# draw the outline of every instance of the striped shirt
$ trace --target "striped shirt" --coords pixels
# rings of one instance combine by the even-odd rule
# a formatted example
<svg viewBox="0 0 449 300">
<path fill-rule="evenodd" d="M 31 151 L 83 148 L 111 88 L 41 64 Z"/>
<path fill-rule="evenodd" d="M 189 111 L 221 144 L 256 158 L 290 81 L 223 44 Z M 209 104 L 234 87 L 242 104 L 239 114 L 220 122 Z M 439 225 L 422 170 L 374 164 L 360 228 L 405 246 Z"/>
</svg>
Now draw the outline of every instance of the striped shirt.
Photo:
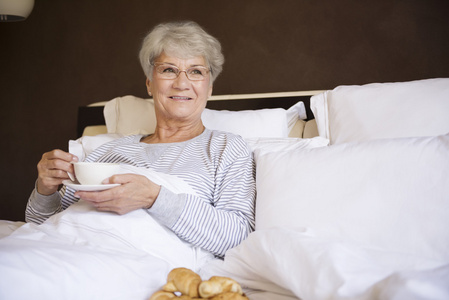
<svg viewBox="0 0 449 300">
<path fill-rule="evenodd" d="M 189 184 L 196 193 L 196 195 L 174 193 L 162 186 L 159 195 L 152 207 L 147 212 L 174 232 L 181 238 L 222 258 L 226 251 L 242 242 L 254 228 L 255 220 L 255 168 L 252 153 L 243 139 L 235 134 L 205 129 L 202 134 L 188 141 L 176 143 L 150 144 L 140 142 L 142 135 L 128 136 L 105 144 L 96 149 L 87 157 L 85 161 L 114 162 L 148 168 L 158 172 L 175 175 Z M 65 187 L 60 192 L 50 196 L 41 196 L 34 189 L 27 206 L 26 212 L 27 222 L 41 223 L 50 216 L 65 209 L 79 199 L 73 197 L 74 192 L 71 188 Z"/>
</svg>

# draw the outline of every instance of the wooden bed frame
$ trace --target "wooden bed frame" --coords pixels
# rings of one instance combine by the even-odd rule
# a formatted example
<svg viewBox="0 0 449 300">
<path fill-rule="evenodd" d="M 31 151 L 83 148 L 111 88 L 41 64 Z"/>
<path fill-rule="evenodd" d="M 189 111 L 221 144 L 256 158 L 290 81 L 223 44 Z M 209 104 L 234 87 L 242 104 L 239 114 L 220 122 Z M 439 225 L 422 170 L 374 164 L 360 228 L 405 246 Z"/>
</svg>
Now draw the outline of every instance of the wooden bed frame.
<svg viewBox="0 0 449 300">
<path fill-rule="evenodd" d="M 251 110 L 269 108 L 282 108 L 287 109 L 293 105 L 300 101 L 304 102 L 306 110 L 307 118 L 306 120 L 310 120 L 314 118 L 313 114 L 310 108 L 310 100 L 311 96 L 321 93 L 321 89 L 314 91 L 285 92 L 273 93 L 244 94 L 226 95 L 221 95 L 213 96 L 209 99 L 206 107 L 210 109 L 221 110 L 239 111 L 242 110 Z M 105 102 L 100 102 L 87 106 L 82 106 L 78 108 L 77 130 L 77 135 L 81 136 L 86 126 L 105 125 L 105 122 L 103 112 Z"/>
</svg>

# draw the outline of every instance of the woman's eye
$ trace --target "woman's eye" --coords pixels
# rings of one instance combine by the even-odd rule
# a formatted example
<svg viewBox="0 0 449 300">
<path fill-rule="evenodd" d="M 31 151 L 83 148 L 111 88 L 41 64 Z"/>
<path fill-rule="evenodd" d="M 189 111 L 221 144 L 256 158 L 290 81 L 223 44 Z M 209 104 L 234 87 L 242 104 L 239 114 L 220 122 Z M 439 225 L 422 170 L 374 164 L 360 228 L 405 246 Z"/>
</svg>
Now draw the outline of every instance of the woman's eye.
<svg viewBox="0 0 449 300">
<path fill-rule="evenodd" d="M 163 69 L 163 73 L 176 73 L 176 70 L 174 68 L 168 67 Z"/>
<path fill-rule="evenodd" d="M 191 68 L 190 73 L 196 75 L 201 75 L 203 74 L 201 70 L 199 69 L 192 69 Z"/>
</svg>

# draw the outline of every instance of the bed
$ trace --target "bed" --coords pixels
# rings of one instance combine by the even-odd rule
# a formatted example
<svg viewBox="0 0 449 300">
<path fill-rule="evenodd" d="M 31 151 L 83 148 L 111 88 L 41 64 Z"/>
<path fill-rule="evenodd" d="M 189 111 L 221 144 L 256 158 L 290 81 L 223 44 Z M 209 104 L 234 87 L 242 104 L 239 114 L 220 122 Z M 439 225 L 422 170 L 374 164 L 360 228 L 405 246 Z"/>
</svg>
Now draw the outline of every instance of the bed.
<svg viewBox="0 0 449 300">
<path fill-rule="evenodd" d="M 0 224 L 0 299 L 147 299 L 165 283 L 167 273 L 174 267 L 183 266 L 194 269 L 205 279 L 215 275 L 232 277 L 242 285 L 247 296 L 252 300 L 333 299 L 449 299 L 449 78 L 435 78 L 416 81 L 345 86 L 323 91 L 213 96 L 203 116 L 203 123 L 210 128 L 234 132 L 244 137 L 253 151 L 256 163 L 257 198 L 256 207 L 256 229 L 243 243 L 227 252 L 224 260 L 212 259 L 200 266 L 191 261 L 183 261 L 183 253 L 194 251 L 198 257 L 205 254 L 182 243 L 174 237 L 163 247 L 151 244 L 171 233 L 137 213 L 120 216 L 92 211 L 82 201 L 39 226 L 3 220 Z M 155 127 L 154 119 L 142 117 L 154 114 L 153 101 L 132 96 L 124 96 L 79 109 L 79 139 L 69 142 L 69 150 L 82 157 L 103 143 L 127 134 L 150 133 Z"/>
</svg>

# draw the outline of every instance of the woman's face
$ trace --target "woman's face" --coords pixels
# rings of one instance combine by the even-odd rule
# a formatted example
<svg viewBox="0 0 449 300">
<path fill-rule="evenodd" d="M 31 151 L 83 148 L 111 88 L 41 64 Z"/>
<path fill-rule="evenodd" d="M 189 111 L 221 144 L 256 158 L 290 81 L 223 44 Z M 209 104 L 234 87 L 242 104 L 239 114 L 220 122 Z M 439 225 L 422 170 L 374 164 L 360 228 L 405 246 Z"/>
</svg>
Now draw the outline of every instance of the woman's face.
<svg viewBox="0 0 449 300">
<path fill-rule="evenodd" d="M 155 66 L 152 76 L 152 80 L 147 79 L 146 85 L 149 93 L 153 95 L 158 123 L 162 121 L 173 121 L 183 123 L 192 123 L 201 121 L 201 115 L 206 105 L 207 99 L 211 96 L 212 90 L 212 84 L 210 84 L 210 72 L 206 74 L 204 80 L 196 81 L 192 81 L 187 78 L 186 72 L 180 72 L 177 78 L 173 79 L 165 79 L 158 75 Z M 207 67 L 205 59 L 201 56 L 187 59 L 182 59 L 162 53 L 155 61 L 155 64 L 163 64 L 169 67 L 172 66 L 181 70 L 186 70 L 192 67 Z M 171 72 L 171 68 L 166 69 Z"/>
</svg>

